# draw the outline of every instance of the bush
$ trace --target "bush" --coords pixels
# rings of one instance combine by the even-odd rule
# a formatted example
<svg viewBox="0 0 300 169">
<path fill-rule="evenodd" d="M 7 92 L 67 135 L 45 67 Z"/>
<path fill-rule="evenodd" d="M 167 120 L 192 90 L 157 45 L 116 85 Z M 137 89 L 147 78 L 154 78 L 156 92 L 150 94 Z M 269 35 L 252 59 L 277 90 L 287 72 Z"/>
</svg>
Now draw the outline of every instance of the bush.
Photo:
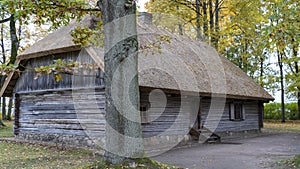
<svg viewBox="0 0 300 169">
<path fill-rule="evenodd" d="M 281 120 L 282 115 L 281 114 L 281 103 L 268 103 L 270 104 L 265 104 L 264 109 L 264 117 L 265 119 L 276 120 Z M 285 119 L 288 120 L 297 120 L 298 118 L 298 108 L 297 103 L 286 103 L 285 106 Z"/>
</svg>

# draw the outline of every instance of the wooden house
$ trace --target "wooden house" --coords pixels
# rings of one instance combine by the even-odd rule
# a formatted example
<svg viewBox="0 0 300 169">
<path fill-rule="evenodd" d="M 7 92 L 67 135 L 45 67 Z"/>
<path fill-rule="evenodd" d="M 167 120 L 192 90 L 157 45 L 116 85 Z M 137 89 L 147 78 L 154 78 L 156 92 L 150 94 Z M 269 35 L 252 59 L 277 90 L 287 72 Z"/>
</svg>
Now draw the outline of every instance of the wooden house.
<svg viewBox="0 0 300 169">
<path fill-rule="evenodd" d="M 171 43 L 162 44 L 162 52 L 139 52 L 139 73 L 141 116 L 143 135 L 146 144 L 160 146 L 167 142 L 175 145 L 180 142 L 192 139 L 201 139 L 201 132 L 213 134 L 226 137 L 230 133 L 254 131 L 259 131 L 263 125 L 263 104 L 275 99 L 252 79 L 246 75 L 243 71 L 224 57 L 219 55 L 214 49 L 206 44 L 181 36 L 175 35 L 149 24 L 149 14 L 140 13 L 146 18 L 144 23 L 141 19 L 138 25 L 139 39 L 140 45 L 146 45 L 155 41 L 158 34 L 171 36 Z M 93 28 L 96 21 L 91 17 L 86 17 L 81 23 L 72 23 L 50 34 L 19 55 L 16 62 L 24 72 L 20 75 L 16 73 L 11 73 L 3 84 L 0 95 L 5 96 L 14 96 L 15 103 L 14 124 L 14 134 L 20 139 L 55 142 L 60 144 L 93 146 L 104 143 L 105 131 L 105 97 L 104 93 L 105 85 L 103 80 L 104 54 L 103 49 L 94 47 L 82 48 L 72 42 L 70 31 L 78 25 L 83 25 Z M 59 58 L 63 60 L 70 60 L 97 64 L 100 68 L 93 77 L 75 76 L 67 74 L 63 75 L 63 81 L 55 82 L 53 75 L 46 75 L 34 80 L 35 73 L 31 69 L 40 66 L 50 64 L 55 60 Z"/>
</svg>

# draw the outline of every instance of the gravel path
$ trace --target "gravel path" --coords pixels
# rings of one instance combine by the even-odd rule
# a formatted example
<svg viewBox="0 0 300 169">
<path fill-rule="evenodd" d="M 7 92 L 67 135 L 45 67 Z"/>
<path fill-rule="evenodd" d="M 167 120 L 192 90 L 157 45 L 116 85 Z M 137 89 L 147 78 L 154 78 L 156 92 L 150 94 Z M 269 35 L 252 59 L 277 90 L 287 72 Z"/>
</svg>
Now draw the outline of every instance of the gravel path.
<svg viewBox="0 0 300 169">
<path fill-rule="evenodd" d="M 191 169 L 259 169 L 274 168 L 270 165 L 278 160 L 290 158 L 300 153 L 300 133 L 292 132 L 288 133 L 273 133 L 267 134 L 253 138 L 243 139 L 231 141 L 226 141 L 220 144 L 213 144 L 197 145 L 192 147 L 186 148 L 182 148 L 169 151 L 161 155 L 151 158 L 153 159 L 162 162 Z"/>
</svg>

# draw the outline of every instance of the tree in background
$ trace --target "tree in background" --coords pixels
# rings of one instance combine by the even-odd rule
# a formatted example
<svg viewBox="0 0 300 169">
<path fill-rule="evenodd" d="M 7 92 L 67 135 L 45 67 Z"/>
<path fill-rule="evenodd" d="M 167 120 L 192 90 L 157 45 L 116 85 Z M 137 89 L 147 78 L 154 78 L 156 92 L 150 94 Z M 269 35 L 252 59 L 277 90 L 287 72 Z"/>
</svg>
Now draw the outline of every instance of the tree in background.
<svg viewBox="0 0 300 169">
<path fill-rule="evenodd" d="M 45 30 L 41 28 L 42 24 L 51 23 L 51 28 L 55 29 L 64 24 L 67 24 L 71 19 L 78 18 L 82 17 L 88 10 L 84 9 L 83 6 L 87 6 L 85 1 L 78 1 L 74 2 L 60 1 L 54 2 L 40 1 L 38 2 L 25 0 L 18 2 L 8 0 L 4 0 L 0 2 L 1 9 L 0 13 L 1 33 L 1 42 L 2 64 L 14 64 L 18 53 L 27 48 L 31 44 L 41 38 L 42 36 L 47 34 Z M 2 119 L 11 120 L 11 116 L 13 103 L 13 99 L 9 97 L 8 107 L 6 113 L 6 97 L 2 97 Z M 1 75 L 1 84 L 3 84 L 6 77 L 6 75 Z M 34 26 L 35 32 L 30 31 Z M 75 9 L 83 9 L 81 10 L 73 10 Z M 64 10 L 67 12 L 60 12 Z M 5 44 L 11 44 L 9 46 Z M 29 28 L 27 26 L 30 24 Z M 30 23 L 34 22 L 35 24 Z"/>
<path fill-rule="evenodd" d="M 147 11 L 154 13 L 154 23 L 157 25 L 163 26 L 169 30 L 174 33 L 184 34 L 201 40 L 205 40 L 218 49 L 219 33 L 219 26 L 222 10 L 225 0 L 197 0 L 193 1 L 179 0 L 174 0 L 160 1 L 150 0 L 146 5 Z M 173 24 L 177 22 L 179 24 Z"/>
<path fill-rule="evenodd" d="M 284 121 L 284 94 L 286 93 L 291 97 L 297 98 L 298 104 L 298 114 L 300 119 L 300 102 L 299 61 L 299 40 L 300 32 L 299 15 L 299 2 L 295 0 L 273 0 L 269 1 L 251 0 L 218 0 L 214 1 L 210 0 L 199 0 L 187 1 L 183 0 L 167 1 L 158 1 L 150 0 L 145 7 L 151 12 L 166 13 L 182 19 L 184 22 L 183 26 L 184 34 L 191 37 L 199 39 L 199 34 L 196 30 L 200 30 L 202 39 L 216 47 L 220 54 L 225 56 L 258 82 L 263 87 L 273 92 L 279 89 L 282 94 L 282 121 Z M 167 22 L 163 22 L 165 27 L 173 29 L 175 28 L 174 24 Z M 161 18 L 157 17 L 155 23 L 162 27 Z M 276 71 L 274 60 L 277 60 L 279 71 Z M 283 85 L 286 84 L 287 88 Z"/>
<path fill-rule="evenodd" d="M 280 85 L 282 104 L 282 119 L 283 123 L 285 120 L 284 116 L 285 112 L 284 101 L 284 94 L 287 93 L 291 97 L 297 98 L 298 102 L 298 115 L 300 120 L 300 106 L 299 91 L 300 87 L 299 80 L 299 55 L 300 25 L 298 10 L 299 10 L 299 2 L 294 0 L 275 0 L 273 1 L 265 2 L 266 16 L 269 20 L 264 29 L 265 33 L 269 38 L 270 44 L 269 52 L 276 55 L 278 60 L 279 72 Z M 283 85 L 287 84 L 287 88 Z"/>
</svg>

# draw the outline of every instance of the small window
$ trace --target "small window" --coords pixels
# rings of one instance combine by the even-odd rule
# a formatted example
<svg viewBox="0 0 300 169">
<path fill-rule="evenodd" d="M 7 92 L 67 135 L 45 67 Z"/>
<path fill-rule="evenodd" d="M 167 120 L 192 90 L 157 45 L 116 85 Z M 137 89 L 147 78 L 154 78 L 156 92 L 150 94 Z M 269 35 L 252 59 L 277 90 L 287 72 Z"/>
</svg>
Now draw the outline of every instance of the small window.
<svg viewBox="0 0 300 169">
<path fill-rule="evenodd" d="M 147 112 L 147 106 L 140 106 L 141 123 L 143 124 L 145 124 L 149 123 L 149 118 Z"/>
<path fill-rule="evenodd" d="M 237 120 L 235 121 L 244 120 L 245 118 L 245 114 L 244 105 L 241 103 L 231 103 L 230 106 L 230 120 L 235 120 L 233 121 Z"/>
</svg>

